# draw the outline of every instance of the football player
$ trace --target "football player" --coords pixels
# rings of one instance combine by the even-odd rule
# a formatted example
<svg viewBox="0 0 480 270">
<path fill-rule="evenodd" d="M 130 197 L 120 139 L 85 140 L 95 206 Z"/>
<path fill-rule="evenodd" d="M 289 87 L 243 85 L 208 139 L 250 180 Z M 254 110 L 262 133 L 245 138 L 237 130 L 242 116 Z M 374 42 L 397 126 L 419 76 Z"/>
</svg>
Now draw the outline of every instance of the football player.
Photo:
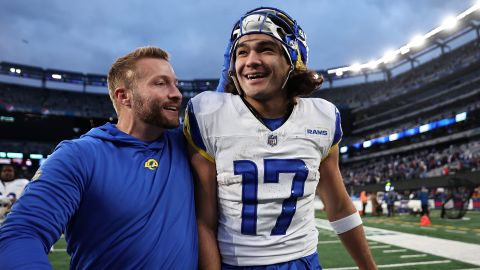
<svg viewBox="0 0 480 270">
<path fill-rule="evenodd" d="M 20 197 L 25 187 L 29 182 L 27 179 L 15 179 L 15 169 L 13 165 L 8 164 L 1 167 L 0 174 L 1 185 L 0 186 L 0 219 L 9 211 L 11 207 Z"/>
<path fill-rule="evenodd" d="M 191 146 L 191 161 L 197 176 L 196 191 L 197 213 L 200 247 L 200 267 L 207 269 L 321 269 L 317 252 L 318 233 L 315 226 L 314 209 L 314 199 L 316 191 L 320 194 L 325 204 L 329 220 L 350 254 L 361 269 L 376 269 L 375 263 L 369 250 L 359 215 L 345 189 L 338 165 L 339 154 L 338 145 L 342 135 L 339 112 L 335 106 L 326 100 L 301 98 L 309 94 L 321 84 L 322 77 L 307 69 L 308 49 L 305 34 L 299 25 L 283 11 L 273 8 L 259 8 L 246 13 L 234 26 L 228 56 L 228 79 L 221 83 L 226 93 L 205 92 L 196 96 L 188 103 L 184 132 Z"/>
</svg>

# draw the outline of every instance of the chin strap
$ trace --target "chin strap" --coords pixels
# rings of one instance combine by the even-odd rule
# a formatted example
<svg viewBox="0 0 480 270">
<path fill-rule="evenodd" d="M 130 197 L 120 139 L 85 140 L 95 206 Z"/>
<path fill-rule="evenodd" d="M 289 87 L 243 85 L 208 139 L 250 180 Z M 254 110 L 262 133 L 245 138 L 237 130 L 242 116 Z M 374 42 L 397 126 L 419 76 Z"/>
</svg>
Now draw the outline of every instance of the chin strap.
<svg viewBox="0 0 480 270">
<path fill-rule="evenodd" d="M 228 71 L 229 75 L 233 82 L 236 88 L 238 93 L 239 93 L 239 96 L 243 98 L 245 94 L 241 87 L 240 86 L 240 85 L 236 76 L 233 71 Z"/>
<path fill-rule="evenodd" d="M 293 65 L 291 65 L 291 67 L 285 79 L 285 80 L 282 85 L 281 89 L 283 90 L 285 87 L 288 81 L 290 76 L 294 69 Z"/>
</svg>

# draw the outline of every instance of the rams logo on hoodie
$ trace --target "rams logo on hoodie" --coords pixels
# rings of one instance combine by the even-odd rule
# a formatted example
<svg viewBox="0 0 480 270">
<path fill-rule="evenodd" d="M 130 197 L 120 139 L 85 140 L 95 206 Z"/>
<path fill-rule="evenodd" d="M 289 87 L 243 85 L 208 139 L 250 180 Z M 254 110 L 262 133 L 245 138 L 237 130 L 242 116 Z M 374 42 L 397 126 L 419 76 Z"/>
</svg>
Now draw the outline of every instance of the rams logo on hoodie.
<svg viewBox="0 0 480 270">
<path fill-rule="evenodd" d="M 145 168 L 147 168 L 151 170 L 155 170 L 158 166 L 158 162 L 154 159 L 150 158 L 152 159 L 148 159 L 145 163 L 145 165 L 144 163 Z"/>
</svg>

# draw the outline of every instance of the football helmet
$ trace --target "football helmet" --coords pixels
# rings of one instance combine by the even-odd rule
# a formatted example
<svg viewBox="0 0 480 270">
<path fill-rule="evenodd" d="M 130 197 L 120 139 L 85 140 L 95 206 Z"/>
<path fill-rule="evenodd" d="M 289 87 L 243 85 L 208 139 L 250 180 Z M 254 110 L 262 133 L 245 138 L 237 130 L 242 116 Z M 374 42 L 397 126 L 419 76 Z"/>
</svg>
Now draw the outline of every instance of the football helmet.
<svg viewBox="0 0 480 270">
<path fill-rule="evenodd" d="M 306 36 L 304 32 L 294 19 L 284 12 L 276 8 L 268 7 L 261 7 L 252 10 L 243 15 L 233 28 L 230 39 L 232 46 L 230 50 L 230 70 L 233 71 L 234 53 L 239 40 L 242 36 L 252 34 L 267 34 L 280 41 L 284 49 L 288 56 L 292 70 L 307 70 L 308 50 Z"/>
</svg>

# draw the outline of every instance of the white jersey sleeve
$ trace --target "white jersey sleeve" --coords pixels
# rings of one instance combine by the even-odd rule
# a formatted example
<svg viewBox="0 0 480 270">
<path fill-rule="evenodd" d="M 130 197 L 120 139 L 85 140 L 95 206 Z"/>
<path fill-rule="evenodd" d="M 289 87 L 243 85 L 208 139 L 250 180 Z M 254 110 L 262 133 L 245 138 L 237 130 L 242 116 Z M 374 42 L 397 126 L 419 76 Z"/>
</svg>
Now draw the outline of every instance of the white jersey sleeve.
<svg viewBox="0 0 480 270">
<path fill-rule="evenodd" d="M 25 179 L 15 179 L 15 180 L 8 182 L 3 182 L 3 184 L 0 188 L 0 195 L 7 196 L 11 196 L 17 198 L 15 199 L 19 199 L 23 193 L 23 191 L 25 187 L 29 182 L 29 180 Z"/>
<path fill-rule="evenodd" d="M 319 178 L 319 169 L 321 161 L 327 156 L 331 148 L 341 140 L 341 131 L 339 114 L 334 105 L 322 99 L 299 99 L 287 121 L 279 128 L 273 131 L 264 126 L 250 111 L 238 96 L 224 93 L 204 92 L 191 99 L 188 106 L 185 124 L 185 134 L 194 148 L 215 163 L 217 172 L 219 210 L 218 241 L 223 263 L 241 266 L 274 264 L 289 261 L 313 254 L 316 250 L 318 233 L 314 221 L 314 197 Z"/>
<path fill-rule="evenodd" d="M 3 216 L 8 209 L 11 205 L 12 198 L 19 199 L 23 193 L 25 186 L 30 182 L 26 179 L 15 179 L 15 180 L 8 182 L 2 182 L 2 185 L 0 185 L 0 217 Z"/>
</svg>

